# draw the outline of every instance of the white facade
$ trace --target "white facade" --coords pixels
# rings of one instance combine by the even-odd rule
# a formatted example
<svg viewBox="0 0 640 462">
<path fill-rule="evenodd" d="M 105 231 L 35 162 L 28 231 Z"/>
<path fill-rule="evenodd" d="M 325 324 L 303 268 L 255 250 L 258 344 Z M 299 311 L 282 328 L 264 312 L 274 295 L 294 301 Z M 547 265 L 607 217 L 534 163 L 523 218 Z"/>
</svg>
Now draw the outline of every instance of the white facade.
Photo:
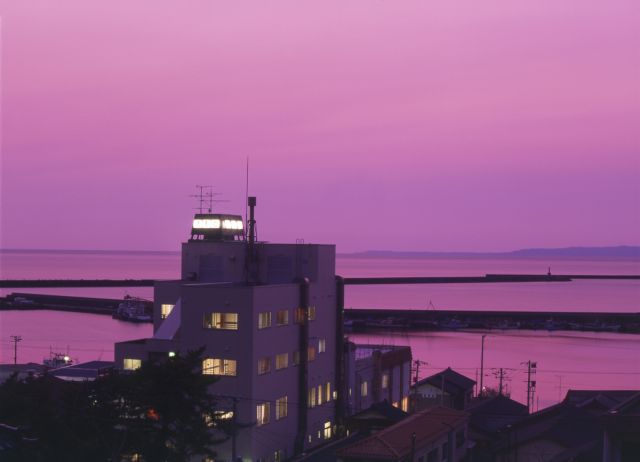
<svg viewBox="0 0 640 462">
<path fill-rule="evenodd" d="M 317 445 L 334 435 L 336 421 L 336 382 L 341 380 L 335 373 L 341 347 L 337 315 L 341 297 L 337 295 L 335 269 L 335 245 L 249 243 L 242 241 L 197 240 L 184 243 L 182 249 L 182 280 L 157 282 L 154 297 L 154 338 L 116 344 L 115 361 L 118 368 L 134 367 L 141 361 L 205 347 L 205 359 L 202 372 L 220 376 L 218 382 L 211 387 L 219 397 L 220 411 L 236 411 L 233 417 L 236 424 L 235 455 L 243 460 L 280 460 Z M 214 448 L 219 454 L 216 460 L 231 460 L 234 451 L 230 440 Z"/>
</svg>

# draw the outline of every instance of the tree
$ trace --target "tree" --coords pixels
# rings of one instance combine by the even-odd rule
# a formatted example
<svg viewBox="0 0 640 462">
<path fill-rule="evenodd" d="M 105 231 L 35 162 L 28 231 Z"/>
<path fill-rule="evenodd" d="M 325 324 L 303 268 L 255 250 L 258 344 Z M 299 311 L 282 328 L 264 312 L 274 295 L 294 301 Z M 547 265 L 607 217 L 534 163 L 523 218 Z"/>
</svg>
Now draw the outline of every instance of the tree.
<svg viewBox="0 0 640 462">
<path fill-rule="evenodd" d="M 136 455 L 146 461 L 184 461 L 195 455 L 214 456 L 212 448 L 216 441 L 209 428 L 216 402 L 209 389 L 215 378 L 201 374 L 202 356 L 202 350 L 155 361 L 145 361 L 141 368 L 131 373 L 118 373 L 90 382 L 65 382 L 46 375 L 21 381 L 13 377 L 0 387 L 0 422 L 24 428 L 36 441 L 26 441 L 9 454 L 14 460 L 119 461 L 124 457 Z"/>
</svg>

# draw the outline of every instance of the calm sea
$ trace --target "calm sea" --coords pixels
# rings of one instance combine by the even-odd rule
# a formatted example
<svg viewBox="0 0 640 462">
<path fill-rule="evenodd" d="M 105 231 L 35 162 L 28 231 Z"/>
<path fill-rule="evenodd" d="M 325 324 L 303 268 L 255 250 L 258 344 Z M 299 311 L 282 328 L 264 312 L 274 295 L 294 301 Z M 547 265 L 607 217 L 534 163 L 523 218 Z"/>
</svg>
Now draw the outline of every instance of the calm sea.
<svg viewBox="0 0 640 462">
<path fill-rule="evenodd" d="M 496 386 L 498 369 L 503 368 L 506 375 L 505 383 L 516 400 L 525 401 L 525 379 L 523 361 L 532 360 L 538 363 L 537 383 L 540 408 L 555 402 L 570 388 L 640 389 L 640 336 L 627 334 L 564 332 L 491 331 L 485 342 L 485 385 Z M 591 281 L 584 280 L 563 283 L 406 285 L 396 286 L 347 286 L 346 307 L 425 309 L 432 305 L 437 309 L 475 309 L 640 312 L 640 281 Z M 13 361 L 13 350 L 9 335 L 22 335 L 18 353 L 18 362 L 41 361 L 50 351 L 67 352 L 78 361 L 113 358 L 113 342 L 151 336 L 151 326 L 119 322 L 104 316 L 46 311 L 22 312 L 0 312 L 0 362 Z M 337 257 L 337 273 L 347 277 L 402 276 L 473 276 L 491 273 L 546 274 L 549 266 L 554 274 L 640 274 L 640 262 L 628 260 L 507 259 L 377 258 Z M 179 277 L 180 256 L 173 253 L 108 253 L 2 252 L 0 256 L 0 278 L 140 278 L 173 279 Z M 475 379 L 480 361 L 480 339 L 483 332 L 437 332 L 400 334 L 390 333 L 383 335 L 352 335 L 356 342 L 411 345 L 414 358 L 428 363 L 420 368 L 420 378 L 449 366 Z M 87 288 L 83 289 L 23 289 L 18 291 L 120 298 L 126 294 L 152 298 L 152 288 Z M 1 296 L 18 290 L 4 289 Z"/>
</svg>

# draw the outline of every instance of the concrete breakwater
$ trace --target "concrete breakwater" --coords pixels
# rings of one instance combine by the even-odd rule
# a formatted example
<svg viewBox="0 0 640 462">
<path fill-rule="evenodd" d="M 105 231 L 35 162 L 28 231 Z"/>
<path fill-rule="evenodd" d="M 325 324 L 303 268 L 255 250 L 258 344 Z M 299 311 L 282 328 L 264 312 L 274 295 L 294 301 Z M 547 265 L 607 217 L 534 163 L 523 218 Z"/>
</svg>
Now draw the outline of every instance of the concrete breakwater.
<svg viewBox="0 0 640 462">
<path fill-rule="evenodd" d="M 384 329 L 405 330 L 443 330 L 478 329 L 498 329 L 502 330 L 519 329 L 542 330 L 573 330 L 584 331 L 640 333 L 640 313 L 563 312 L 555 311 L 504 311 L 436 310 L 351 309 L 345 309 L 344 317 L 347 328 L 355 332 Z"/>
<path fill-rule="evenodd" d="M 345 325 L 346 329 L 354 331 L 364 331 L 384 329 L 407 330 L 436 330 L 453 331 L 463 329 L 495 329 L 572 330 L 640 333 L 640 313 L 606 313 L 584 312 L 532 311 L 504 311 L 434 310 L 364 309 L 347 308 L 344 313 Z M 107 315 L 113 315 L 124 300 L 22 293 L 13 293 L 0 300 L 0 309 L 11 310 L 30 310 L 43 309 Z M 146 302 L 146 312 L 151 313 L 153 302 Z"/>
<path fill-rule="evenodd" d="M 118 315 L 118 309 L 124 301 L 123 299 L 110 299 L 83 297 L 55 295 L 23 293 L 13 293 L 5 297 L 0 299 L 0 309 L 7 310 L 50 310 L 76 312 L 114 316 Z M 149 301 L 140 301 L 144 306 L 144 311 L 151 316 L 152 313 L 153 303 Z"/>
<path fill-rule="evenodd" d="M 345 285 L 409 284 L 452 284 L 485 283 L 566 282 L 575 279 L 607 279 L 640 280 L 640 275 L 587 275 L 517 274 L 487 274 L 483 276 L 405 277 L 344 277 Z M 2 279 L 0 283 L 0 288 L 67 287 L 71 288 L 84 287 L 153 287 L 156 281 L 152 279 L 11 279 Z"/>
</svg>

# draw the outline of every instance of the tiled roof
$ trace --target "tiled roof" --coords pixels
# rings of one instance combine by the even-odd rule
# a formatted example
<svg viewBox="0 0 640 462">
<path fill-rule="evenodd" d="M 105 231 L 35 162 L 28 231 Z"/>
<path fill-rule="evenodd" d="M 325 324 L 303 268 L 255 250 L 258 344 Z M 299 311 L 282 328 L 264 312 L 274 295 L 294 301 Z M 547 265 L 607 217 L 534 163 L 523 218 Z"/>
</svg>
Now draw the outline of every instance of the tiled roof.
<svg viewBox="0 0 640 462">
<path fill-rule="evenodd" d="M 361 411 L 349 417 L 349 420 L 385 419 L 391 422 L 398 422 L 406 418 L 408 414 L 400 409 L 393 406 L 385 399 L 381 402 L 375 403 L 368 408 Z"/>
<path fill-rule="evenodd" d="M 448 368 L 440 372 L 417 382 L 415 386 L 419 387 L 420 385 L 429 384 L 440 389 L 442 386 L 442 379 L 444 376 L 444 387 L 446 392 L 452 394 L 459 393 L 457 392 L 471 390 L 474 386 L 476 382 L 473 380 L 457 372 L 450 368 Z"/>
<path fill-rule="evenodd" d="M 416 437 L 415 446 L 419 448 L 435 441 L 455 428 L 460 426 L 468 419 L 468 414 L 461 411 L 439 406 L 412 415 L 394 425 L 380 431 L 337 452 L 338 457 L 363 458 L 368 458 L 386 460 L 397 460 L 410 454 L 412 443 L 412 436 L 415 432 Z"/>
</svg>

